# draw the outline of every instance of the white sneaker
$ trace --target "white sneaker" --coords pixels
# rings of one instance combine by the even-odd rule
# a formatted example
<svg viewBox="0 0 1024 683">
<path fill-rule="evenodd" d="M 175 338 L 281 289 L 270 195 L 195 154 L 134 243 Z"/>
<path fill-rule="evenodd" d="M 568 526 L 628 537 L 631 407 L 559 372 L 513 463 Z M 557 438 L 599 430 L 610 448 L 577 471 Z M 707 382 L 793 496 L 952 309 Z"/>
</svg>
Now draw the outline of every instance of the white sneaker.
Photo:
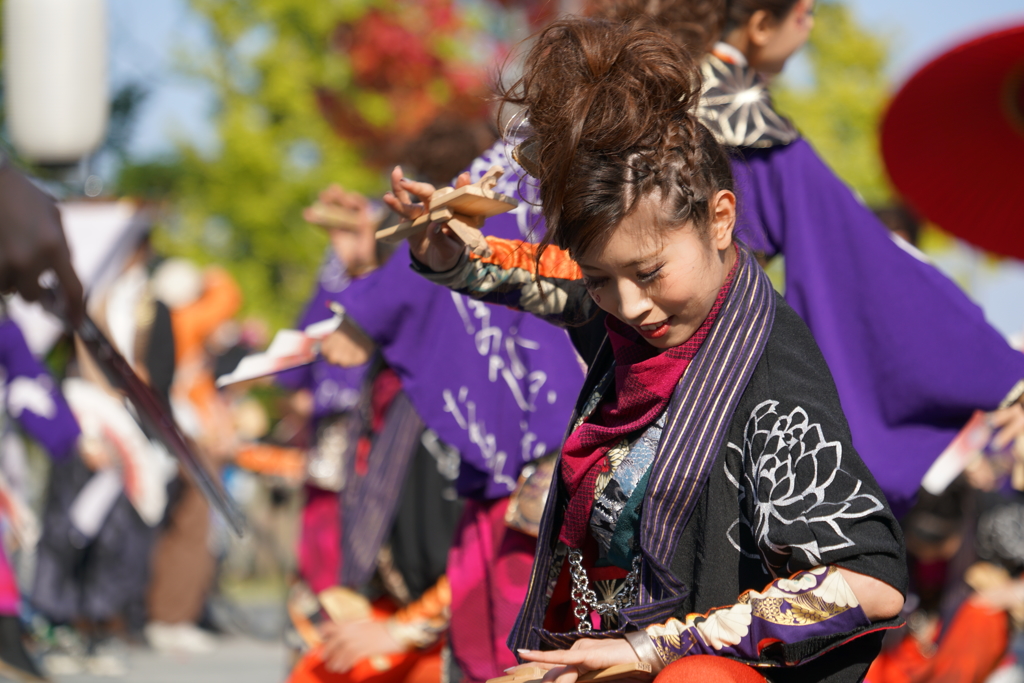
<svg viewBox="0 0 1024 683">
<path fill-rule="evenodd" d="M 128 674 L 127 650 L 122 642 L 111 639 L 95 646 L 85 661 L 85 670 L 92 676 L 120 677 Z"/>
<path fill-rule="evenodd" d="M 97 654 L 86 659 L 85 663 L 85 667 L 88 673 L 93 676 L 118 677 L 125 676 L 128 672 L 128 668 L 126 662 L 121 658 L 113 654 Z"/>
<path fill-rule="evenodd" d="M 216 644 L 215 638 L 192 623 L 171 624 L 159 622 L 152 622 L 144 628 L 145 636 L 152 647 L 159 652 L 192 653 L 204 653 L 213 651 Z"/>
<path fill-rule="evenodd" d="M 42 661 L 43 667 L 48 675 L 53 676 L 72 676 L 77 675 L 83 672 L 84 662 L 84 658 L 64 653 L 51 653 L 43 656 Z"/>
</svg>

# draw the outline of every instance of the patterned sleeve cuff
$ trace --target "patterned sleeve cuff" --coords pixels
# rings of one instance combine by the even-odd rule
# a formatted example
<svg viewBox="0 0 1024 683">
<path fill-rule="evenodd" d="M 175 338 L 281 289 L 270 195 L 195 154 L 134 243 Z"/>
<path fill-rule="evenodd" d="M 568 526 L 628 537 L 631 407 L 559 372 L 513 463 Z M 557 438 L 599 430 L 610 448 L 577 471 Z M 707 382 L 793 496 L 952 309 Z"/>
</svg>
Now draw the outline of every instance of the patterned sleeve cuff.
<svg viewBox="0 0 1024 683">
<path fill-rule="evenodd" d="M 665 623 L 649 626 L 646 630 L 658 655 L 667 664 L 688 655 L 704 654 L 723 655 L 745 662 L 779 664 L 765 649 L 779 645 L 831 640 L 833 636 L 858 633 L 871 625 L 852 590 L 835 566 L 821 567 L 796 573 L 792 577 L 773 581 L 762 592 L 748 591 L 741 595 L 735 605 L 711 610 L 705 614 L 690 614 L 683 620 L 672 618 Z"/>
<path fill-rule="evenodd" d="M 447 576 L 442 576 L 433 586 L 422 594 L 417 600 L 398 611 L 387 620 L 386 626 L 392 638 L 406 649 L 423 649 L 433 644 L 447 630 L 450 620 L 451 590 Z"/>
<path fill-rule="evenodd" d="M 636 654 L 639 660 L 643 663 L 649 664 L 653 673 L 657 674 L 664 668 L 666 664 L 657 650 L 651 637 L 646 630 L 627 632 L 624 637 L 631 646 Z"/>
<path fill-rule="evenodd" d="M 434 644 L 447 629 L 448 621 L 439 619 L 410 622 L 401 622 L 392 617 L 384 623 L 392 639 L 407 651 L 427 648 Z"/>
</svg>

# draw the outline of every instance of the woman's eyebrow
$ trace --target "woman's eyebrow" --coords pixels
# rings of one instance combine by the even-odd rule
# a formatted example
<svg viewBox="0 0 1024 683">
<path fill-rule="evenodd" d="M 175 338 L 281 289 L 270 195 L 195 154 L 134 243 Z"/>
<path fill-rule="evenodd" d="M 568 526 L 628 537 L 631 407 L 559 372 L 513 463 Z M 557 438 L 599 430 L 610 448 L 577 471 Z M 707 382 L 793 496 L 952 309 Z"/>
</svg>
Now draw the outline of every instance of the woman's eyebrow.
<svg viewBox="0 0 1024 683">
<path fill-rule="evenodd" d="M 636 267 L 656 260 L 662 255 L 660 250 L 656 252 L 645 256 L 639 257 L 622 266 L 626 268 Z"/>
<path fill-rule="evenodd" d="M 636 258 L 620 266 L 613 266 L 616 268 L 633 268 L 656 260 L 662 255 L 660 250 L 653 253 Z M 591 265 L 581 260 L 577 260 L 576 263 L 582 270 L 587 270 L 604 271 L 601 267 Z"/>
</svg>

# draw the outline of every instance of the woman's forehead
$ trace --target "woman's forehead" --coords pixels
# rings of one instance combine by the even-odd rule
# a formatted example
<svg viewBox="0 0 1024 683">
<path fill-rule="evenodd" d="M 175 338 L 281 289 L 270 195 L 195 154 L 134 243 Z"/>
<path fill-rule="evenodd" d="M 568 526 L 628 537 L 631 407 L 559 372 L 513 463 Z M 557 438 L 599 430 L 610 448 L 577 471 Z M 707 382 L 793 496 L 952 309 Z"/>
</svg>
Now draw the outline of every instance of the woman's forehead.
<svg viewBox="0 0 1024 683">
<path fill-rule="evenodd" d="M 683 226 L 675 227 L 667 224 L 663 217 L 635 212 L 610 231 L 604 239 L 596 243 L 576 260 L 582 269 L 603 270 L 629 269 L 649 264 L 659 259 L 665 251 L 667 246 L 682 240 L 694 240 L 695 232 Z"/>
</svg>

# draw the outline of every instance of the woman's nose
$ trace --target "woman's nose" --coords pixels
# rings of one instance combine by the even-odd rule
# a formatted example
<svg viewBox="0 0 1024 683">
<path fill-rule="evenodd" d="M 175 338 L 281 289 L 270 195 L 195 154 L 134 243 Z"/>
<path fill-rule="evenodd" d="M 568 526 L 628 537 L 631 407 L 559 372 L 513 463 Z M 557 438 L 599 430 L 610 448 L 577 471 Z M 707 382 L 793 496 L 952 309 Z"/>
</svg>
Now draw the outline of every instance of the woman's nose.
<svg viewBox="0 0 1024 683">
<path fill-rule="evenodd" d="M 618 283 L 619 307 L 619 318 L 629 324 L 640 324 L 645 318 L 651 307 L 651 302 L 644 290 L 631 281 L 624 279 Z"/>
</svg>

